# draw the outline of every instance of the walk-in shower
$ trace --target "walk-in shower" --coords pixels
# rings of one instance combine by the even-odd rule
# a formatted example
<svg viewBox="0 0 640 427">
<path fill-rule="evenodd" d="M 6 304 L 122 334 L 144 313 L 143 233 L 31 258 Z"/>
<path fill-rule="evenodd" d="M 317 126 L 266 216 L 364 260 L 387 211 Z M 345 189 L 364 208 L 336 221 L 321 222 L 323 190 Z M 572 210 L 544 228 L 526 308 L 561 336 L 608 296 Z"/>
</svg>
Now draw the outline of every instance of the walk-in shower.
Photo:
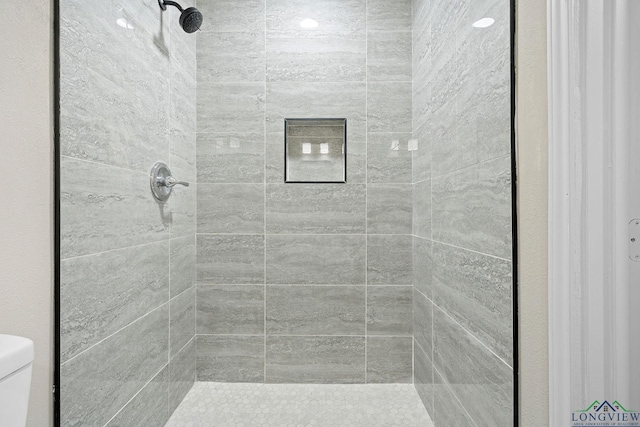
<svg viewBox="0 0 640 427">
<path fill-rule="evenodd" d="M 191 8 L 162 0 L 59 0 L 59 118 L 60 220 L 57 406 L 60 426 L 72 426 L 257 425 L 262 423 L 316 425 L 513 426 L 515 399 L 512 166 L 511 9 L 510 0 L 200 0 Z"/>
</svg>

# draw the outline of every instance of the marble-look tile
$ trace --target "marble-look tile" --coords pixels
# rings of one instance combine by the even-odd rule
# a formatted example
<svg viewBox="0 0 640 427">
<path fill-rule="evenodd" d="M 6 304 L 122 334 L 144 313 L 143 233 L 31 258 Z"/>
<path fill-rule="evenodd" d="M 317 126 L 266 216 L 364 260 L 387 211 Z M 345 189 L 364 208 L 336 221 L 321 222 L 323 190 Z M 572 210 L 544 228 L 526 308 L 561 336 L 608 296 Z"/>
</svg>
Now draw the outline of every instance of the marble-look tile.
<svg viewBox="0 0 640 427">
<path fill-rule="evenodd" d="M 195 235 L 170 240 L 170 297 L 173 298 L 195 284 L 195 260 L 196 254 Z"/>
<path fill-rule="evenodd" d="M 184 130 L 180 124 L 176 124 L 173 120 L 170 123 L 169 135 L 170 149 L 169 164 L 173 175 L 179 179 L 185 181 L 192 183 L 196 183 L 196 145 L 195 122 L 193 132 Z M 195 106 L 191 114 L 195 117 Z"/>
<path fill-rule="evenodd" d="M 413 236 L 413 287 L 429 298 L 432 298 L 433 292 L 433 277 L 432 241 L 422 238 Z"/>
<path fill-rule="evenodd" d="M 433 412 L 430 413 L 436 426 L 477 427 L 476 423 L 472 420 L 468 413 L 455 396 L 440 376 L 437 371 L 434 371 L 434 394 Z M 483 425 L 492 426 L 496 424 L 480 424 Z M 511 423 L 507 423 L 499 425 L 511 425 Z"/>
<path fill-rule="evenodd" d="M 198 35 L 197 62 L 198 82 L 264 82 L 265 76 L 265 32 L 204 32 Z"/>
<path fill-rule="evenodd" d="M 412 179 L 412 152 L 408 150 L 408 143 L 412 138 L 412 134 L 408 133 L 369 133 L 367 136 L 367 179 L 368 183 L 410 183 Z"/>
<path fill-rule="evenodd" d="M 197 138 L 197 173 L 198 183 L 260 183 L 264 182 L 265 138 L 263 133 L 198 133 Z"/>
<path fill-rule="evenodd" d="M 412 33 L 408 27 L 406 31 L 371 31 L 367 33 L 367 75 L 368 81 L 401 81 L 408 82 L 412 81 Z"/>
<path fill-rule="evenodd" d="M 264 286 L 242 285 L 198 285 L 197 294 L 197 334 L 259 334 L 264 333 Z"/>
<path fill-rule="evenodd" d="M 366 54 L 367 42 L 364 36 L 355 36 L 351 33 L 340 33 L 323 31 L 310 32 L 301 37 L 300 32 L 269 32 L 267 38 L 266 81 L 325 81 L 329 82 L 350 81 L 365 81 L 367 59 Z"/>
<path fill-rule="evenodd" d="M 513 344 L 512 339 L 512 262 L 446 245 L 434 243 L 433 250 L 433 268 L 434 302 L 470 332 L 508 363 L 512 363 Z"/>
<path fill-rule="evenodd" d="M 367 232 L 377 234 L 412 234 L 412 184 L 369 184 L 367 187 Z"/>
<path fill-rule="evenodd" d="M 177 61 L 173 61 L 170 68 L 171 69 L 170 96 L 169 114 L 171 127 L 181 130 L 190 135 L 195 134 L 197 127 L 197 83 L 194 75 L 191 75 L 191 69 L 186 69 Z"/>
<path fill-rule="evenodd" d="M 172 219 L 170 209 L 164 204 L 158 204 L 154 199 L 149 188 L 149 173 L 134 172 L 127 170 L 69 158 L 64 156 L 60 158 L 61 181 L 60 205 L 61 213 L 60 234 L 62 238 L 60 253 L 62 259 L 167 239 Z"/>
<path fill-rule="evenodd" d="M 432 178 L 457 170 L 462 153 L 458 148 L 457 143 L 458 139 L 456 133 L 458 127 L 456 113 L 456 106 L 455 100 L 449 102 L 433 113 L 431 120 L 423 125 L 419 128 L 420 132 L 431 136 L 431 174 Z"/>
<path fill-rule="evenodd" d="M 431 179 L 432 169 L 432 145 L 438 142 L 433 140 L 432 133 L 433 127 L 431 123 L 424 123 L 414 131 L 413 136 L 418 148 L 412 152 L 412 174 L 414 183 L 426 180 Z M 415 121 L 414 123 L 414 130 L 415 128 Z"/>
<path fill-rule="evenodd" d="M 365 335 L 365 286 L 287 286 L 267 286 L 266 303 L 267 334 L 284 335 Z"/>
<path fill-rule="evenodd" d="M 266 346 L 266 375 L 265 382 L 271 383 L 363 383 L 365 378 L 365 337 L 310 337 L 298 336 L 294 337 L 280 336 L 268 336 Z"/>
<path fill-rule="evenodd" d="M 184 348 L 174 357 L 169 361 L 169 413 L 172 414 L 179 405 L 195 383 L 196 371 L 196 359 L 195 355 L 196 351 L 195 338 L 194 336 Z"/>
<path fill-rule="evenodd" d="M 418 292 L 414 290 L 413 297 L 413 328 L 414 338 L 423 351 L 428 355 L 432 354 L 433 340 L 433 305 L 431 301 Z"/>
<path fill-rule="evenodd" d="M 347 32 L 357 35 L 363 35 L 366 28 L 366 0 L 325 0 L 321 2 L 310 2 L 306 0 L 271 0 L 267 3 L 266 22 L 268 32 L 279 31 L 296 31 L 303 35 L 318 30 L 301 30 L 300 23 L 303 19 L 311 17 L 319 23 L 319 28 L 328 33 Z"/>
<path fill-rule="evenodd" d="M 431 358 L 431 354 L 426 354 L 422 348 L 416 343 L 414 343 L 414 378 L 413 382 L 417 392 L 429 414 L 434 414 L 434 406 L 433 402 L 434 396 L 433 366 Z"/>
<path fill-rule="evenodd" d="M 61 261 L 61 345 L 60 350 L 62 363 L 168 301 L 169 293 L 169 245 L 168 240 L 150 244 Z"/>
<path fill-rule="evenodd" d="M 412 237 L 408 235 L 371 235 L 367 237 L 368 241 L 367 246 L 367 280 L 369 285 L 412 285 Z"/>
<path fill-rule="evenodd" d="M 365 236 L 333 235 L 267 235 L 266 272 L 267 284 L 334 284 L 349 285 L 365 283 Z"/>
<path fill-rule="evenodd" d="M 411 30 L 412 26 L 412 11 L 411 0 L 398 0 L 391 2 L 387 0 L 367 0 L 367 30 Z"/>
<path fill-rule="evenodd" d="M 196 310 L 195 306 L 196 296 L 195 286 L 194 286 L 171 300 L 170 307 L 170 358 L 175 357 L 179 350 L 183 348 L 195 335 L 195 324 Z"/>
<path fill-rule="evenodd" d="M 508 259 L 512 257 L 511 194 L 511 165 L 510 155 L 500 158 L 433 179 L 432 187 L 432 223 L 434 239 L 443 242 Z"/>
<path fill-rule="evenodd" d="M 197 229 L 198 233 L 264 233 L 264 184 L 198 184 L 198 200 Z"/>
<path fill-rule="evenodd" d="M 431 76 L 428 72 L 423 72 L 422 74 L 414 77 L 414 80 L 412 94 L 412 120 L 414 130 L 424 125 L 432 119 L 433 113 L 433 103 L 432 101 L 433 83 Z M 429 68 L 427 71 L 432 72 Z"/>
<path fill-rule="evenodd" d="M 366 110 L 366 92 L 365 83 L 359 82 L 268 82 L 267 86 L 266 103 L 266 128 L 268 132 L 282 132 L 285 118 L 347 118 L 347 145 L 352 139 L 352 135 L 364 135 L 364 129 Z"/>
<path fill-rule="evenodd" d="M 266 233 L 275 233 L 294 234 L 298 233 L 313 234 L 365 234 L 366 185 L 349 185 L 337 184 L 333 185 L 295 184 L 268 184 L 266 191 Z"/>
<path fill-rule="evenodd" d="M 347 126 L 347 145 L 346 156 L 347 162 L 346 181 L 350 184 L 362 184 L 366 182 L 367 146 L 364 129 L 364 122 L 357 126 L 360 130 L 354 130 L 351 125 Z M 271 183 L 284 183 L 284 132 L 279 132 L 268 132 L 267 136 L 266 157 L 266 182 Z"/>
<path fill-rule="evenodd" d="M 197 103 L 197 129 L 198 133 L 222 132 L 235 132 L 258 133 L 264 131 L 265 91 L 264 83 L 218 83 L 200 82 L 198 86 Z"/>
<path fill-rule="evenodd" d="M 470 25 L 473 21 L 468 23 L 462 22 L 468 15 L 469 0 L 451 0 L 446 2 L 431 1 L 430 10 L 431 32 L 431 37 L 432 51 L 434 56 L 455 55 L 456 51 L 452 47 L 456 46 L 456 35 L 463 26 Z"/>
<path fill-rule="evenodd" d="M 60 121 L 61 155 L 148 173 L 150 165 L 159 158 L 169 158 L 168 109 L 168 98 L 158 100 L 141 98 L 125 86 L 121 86 L 91 69 L 85 70 L 78 74 L 73 74 L 63 69 L 60 78 Z M 100 115 L 100 120 L 95 119 L 96 114 Z M 149 114 L 140 114 L 142 110 Z M 76 60 L 73 56 L 68 61 Z"/>
<path fill-rule="evenodd" d="M 169 52 L 172 60 L 180 64 L 195 80 L 197 65 L 196 52 L 197 34 L 186 33 L 179 24 L 179 19 L 182 13 L 176 8 L 168 8 L 170 18 L 169 27 L 170 47 Z M 157 9 L 157 5 L 154 5 L 152 0 L 142 0 L 148 3 L 154 10 L 154 23 L 157 27 L 158 22 Z M 158 38 L 157 31 L 155 37 Z M 168 24 L 163 22 L 164 26 Z"/>
<path fill-rule="evenodd" d="M 431 0 L 419 0 L 412 2 L 414 9 L 413 14 L 412 61 L 413 81 L 418 82 L 423 81 L 428 74 L 428 70 L 431 65 L 431 28 L 432 22 L 429 15 L 432 9 Z"/>
<path fill-rule="evenodd" d="M 134 427 L 146 425 L 147 426 L 160 426 L 165 424 L 169 418 L 168 405 L 168 401 L 169 369 L 166 365 L 135 397 L 122 408 L 118 414 L 105 425 L 105 427 Z"/>
<path fill-rule="evenodd" d="M 469 2 L 468 11 L 468 22 L 472 23 L 482 18 L 489 16 L 495 20 L 494 24 L 486 28 L 476 28 L 470 25 L 465 25 L 457 30 L 458 47 L 465 41 L 468 47 L 469 66 L 476 70 L 490 69 L 492 63 L 502 56 L 510 57 L 510 16 L 511 8 L 509 0 L 491 0 L 479 2 Z"/>
<path fill-rule="evenodd" d="M 367 290 L 367 335 L 411 336 L 413 335 L 413 306 L 412 308 L 413 291 L 411 286 L 370 286 Z"/>
<path fill-rule="evenodd" d="M 366 345 L 367 347 L 367 356 L 366 379 L 367 383 L 412 383 L 412 353 L 413 339 L 410 337 L 368 337 Z"/>
<path fill-rule="evenodd" d="M 431 180 L 424 180 L 413 185 L 413 222 L 413 234 L 423 238 L 431 238 Z"/>
<path fill-rule="evenodd" d="M 408 82 L 375 82 L 367 84 L 367 130 L 371 132 L 412 132 L 412 84 Z"/>
<path fill-rule="evenodd" d="M 197 235 L 197 251 L 196 259 L 197 279 L 198 283 L 221 284 L 245 284 L 264 283 L 264 236 L 260 235 Z"/>
<path fill-rule="evenodd" d="M 197 7 L 202 13 L 205 18 L 200 32 L 239 32 L 251 30 L 252 31 L 265 31 L 265 0 L 244 0 L 241 2 L 234 0 L 197 0 Z M 199 31 L 198 36 L 202 35 Z"/>
<path fill-rule="evenodd" d="M 95 425 L 103 425 L 108 421 L 150 380 L 166 365 L 168 358 L 168 342 L 169 306 L 166 304 L 67 362 L 61 366 L 61 384 L 62 420 L 61 425 L 66 426 Z"/>
<path fill-rule="evenodd" d="M 437 308 L 434 312 L 434 363 L 436 368 L 461 403 L 469 411 L 477 425 L 510 425 L 513 419 L 513 370 L 490 352 L 484 346 L 458 325 L 447 315 Z"/>
<path fill-rule="evenodd" d="M 240 336 L 226 335 L 222 336 L 208 335 L 196 335 L 196 363 L 197 381 L 236 382 L 264 382 L 265 343 L 264 336 Z"/>
<path fill-rule="evenodd" d="M 171 222 L 171 238 L 175 238 L 189 236 L 193 236 L 196 231 L 197 185 L 192 182 L 189 187 L 179 186 L 175 187 L 172 191 L 171 198 L 164 204 L 169 211 L 169 218 Z M 176 179 L 181 179 L 179 175 L 175 175 Z"/>
</svg>

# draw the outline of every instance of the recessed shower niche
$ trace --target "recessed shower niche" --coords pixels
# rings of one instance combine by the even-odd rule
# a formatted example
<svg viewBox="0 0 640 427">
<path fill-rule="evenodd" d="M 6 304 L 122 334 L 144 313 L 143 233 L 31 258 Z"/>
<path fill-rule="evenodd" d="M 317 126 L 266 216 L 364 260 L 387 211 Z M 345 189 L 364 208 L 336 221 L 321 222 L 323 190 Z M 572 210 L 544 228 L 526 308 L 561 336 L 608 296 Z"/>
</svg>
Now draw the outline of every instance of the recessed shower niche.
<svg viewBox="0 0 640 427">
<path fill-rule="evenodd" d="M 285 182 L 290 183 L 346 183 L 346 119 L 340 118 L 338 119 L 285 119 Z"/>
</svg>

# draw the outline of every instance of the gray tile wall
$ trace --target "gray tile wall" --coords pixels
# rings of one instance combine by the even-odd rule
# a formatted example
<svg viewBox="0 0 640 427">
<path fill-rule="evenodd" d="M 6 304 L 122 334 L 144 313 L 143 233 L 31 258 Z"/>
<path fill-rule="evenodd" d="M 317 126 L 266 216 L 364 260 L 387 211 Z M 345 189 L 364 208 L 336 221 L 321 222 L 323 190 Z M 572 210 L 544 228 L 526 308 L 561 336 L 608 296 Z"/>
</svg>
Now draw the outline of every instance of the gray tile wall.
<svg viewBox="0 0 640 427">
<path fill-rule="evenodd" d="M 197 327 L 196 352 L 199 381 L 363 383 L 412 382 L 412 159 L 407 145 L 412 136 L 412 41 L 411 1 L 335 0 L 244 0 L 236 3 L 225 0 L 198 0 L 198 6 L 207 19 L 198 35 L 197 62 Z M 347 117 L 348 159 L 347 184 L 284 184 L 284 118 Z M 307 16 L 318 21 L 318 28 L 304 31 L 298 24 Z"/>
<path fill-rule="evenodd" d="M 413 34 L 413 136 L 418 142 L 418 150 L 413 151 L 413 285 L 414 385 L 437 426 L 507 426 L 513 423 L 511 209 L 510 145 L 509 0 L 456 1 L 412 0 Z M 484 29 L 472 27 L 472 23 L 483 17 L 493 17 L 496 24 Z"/>
<path fill-rule="evenodd" d="M 61 1 L 61 214 L 62 230 L 61 261 L 61 399 L 62 425 L 163 425 L 195 381 L 195 341 L 196 119 L 196 37 L 183 33 L 178 24 L 179 13 L 173 8 L 162 14 L 156 0 L 127 1 L 67 0 Z M 193 183 L 190 188 L 177 188 L 166 205 L 155 202 L 149 188 L 149 170 L 158 159 L 168 163 L 176 177 Z"/>
</svg>

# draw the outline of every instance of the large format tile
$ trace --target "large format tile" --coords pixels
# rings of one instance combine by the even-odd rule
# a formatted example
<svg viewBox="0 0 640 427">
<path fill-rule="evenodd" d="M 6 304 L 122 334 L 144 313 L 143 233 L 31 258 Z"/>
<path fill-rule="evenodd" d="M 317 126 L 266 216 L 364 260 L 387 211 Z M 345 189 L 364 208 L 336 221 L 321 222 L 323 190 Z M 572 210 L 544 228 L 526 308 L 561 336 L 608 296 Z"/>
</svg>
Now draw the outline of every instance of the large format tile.
<svg viewBox="0 0 640 427">
<path fill-rule="evenodd" d="M 266 299 L 267 321 L 267 334 L 284 335 L 364 335 L 365 329 L 365 286 L 273 286 L 269 285 L 267 289 Z"/>
<path fill-rule="evenodd" d="M 367 0 L 367 26 L 368 30 L 411 30 L 412 26 L 412 11 L 411 0 L 398 0 L 391 2 L 387 0 Z"/>
<path fill-rule="evenodd" d="M 367 238 L 367 283 L 370 285 L 411 285 L 413 281 L 412 266 L 412 237 L 409 235 L 369 235 Z"/>
<path fill-rule="evenodd" d="M 408 150 L 408 142 L 412 137 L 412 133 L 369 133 L 367 136 L 367 181 L 370 183 L 411 183 L 412 179 L 412 152 Z"/>
<path fill-rule="evenodd" d="M 367 383 L 412 383 L 412 353 L 413 339 L 410 337 L 367 337 Z"/>
<path fill-rule="evenodd" d="M 434 308 L 432 302 L 414 289 L 413 300 L 413 330 L 414 338 L 417 343 L 428 356 L 432 353 L 433 343 L 433 312 Z"/>
<path fill-rule="evenodd" d="M 192 184 L 188 187 L 179 186 L 173 189 L 169 201 L 165 203 L 165 207 L 169 212 L 169 216 L 171 227 L 171 237 L 174 238 L 186 236 L 193 236 L 196 231 L 196 201 L 197 185 Z M 181 179 L 179 175 L 176 175 L 177 179 Z"/>
<path fill-rule="evenodd" d="M 144 425 L 151 426 L 160 426 L 165 424 L 169 418 L 168 405 L 168 387 L 169 367 L 165 366 L 133 399 L 124 406 L 116 416 L 107 423 L 105 427 L 135 427 Z"/>
<path fill-rule="evenodd" d="M 167 241 L 166 241 L 61 261 L 61 345 L 60 350 L 62 362 L 66 361 L 168 301 L 169 295 L 169 245 Z"/>
<path fill-rule="evenodd" d="M 198 76 L 198 82 L 239 82 L 243 81 L 252 82 L 262 82 L 265 78 L 265 37 L 264 32 L 204 32 L 198 35 L 197 60 Z"/>
<path fill-rule="evenodd" d="M 251 133 L 234 132 L 230 133 L 198 133 L 197 138 L 197 169 L 198 183 L 262 183 L 264 180 L 265 138 L 263 133 Z"/>
<path fill-rule="evenodd" d="M 434 243 L 433 250 L 433 267 L 434 303 L 444 310 L 458 322 L 508 363 L 512 363 L 513 344 L 512 339 L 513 330 L 512 301 L 512 262 L 450 246 Z"/>
<path fill-rule="evenodd" d="M 434 239 L 443 242 L 508 259 L 512 257 L 511 194 L 511 170 L 510 157 L 507 156 L 434 179 L 432 187 L 432 223 Z"/>
<path fill-rule="evenodd" d="M 369 184 L 367 187 L 367 232 L 374 234 L 412 234 L 412 184 Z"/>
<path fill-rule="evenodd" d="M 245 284 L 264 283 L 264 235 L 197 235 L 197 257 L 196 261 L 197 273 L 197 279 L 199 283 L 219 284 Z"/>
<path fill-rule="evenodd" d="M 412 33 L 408 27 L 407 31 L 371 31 L 367 33 L 367 75 L 368 81 L 399 81 L 412 82 Z"/>
<path fill-rule="evenodd" d="M 271 383 L 360 383 L 364 382 L 365 370 L 365 337 L 302 337 L 268 336 L 266 348 L 266 382 Z"/>
<path fill-rule="evenodd" d="M 413 233 L 415 236 L 431 239 L 431 180 L 424 180 L 413 185 Z"/>
<path fill-rule="evenodd" d="M 357 82 L 267 82 L 266 109 L 266 128 L 268 132 L 279 132 L 283 130 L 284 118 L 347 118 L 347 140 L 348 148 L 353 135 L 364 135 L 364 129 L 366 109 L 366 92 L 365 83 Z"/>
<path fill-rule="evenodd" d="M 513 420 L 513 370 L 490 352 L 467 332 L 458 325 L 447 315 L 436 308 L 434 315 L 434 365 L 449 387 L 472 416 L 477 425 L 510 425 Z"/>
<path fill-rule="evenodd" d="M 195 287 L 192 287 L 170 301 L 170 358 L 172 358 L 192 339 L 195 334 L 195 319 L 196 315 L 195 302 L 196 296 Z"/>
<path fill-rule="evenodd" d="M 199 233 L 264 233 L 264 184 L 198 184 L 198 217 L 197 229 Z"/>
<path fill-rule="evenodd" d="M 412 308 L 413 291 L 411 286 L 370 286 L 367 290 L 367 335 L 413 336 L 413 306 Z"/>
<path fill-rule="evenodd" d="M 366 81 L 366 40 L 364 36 L 354 36 L 350 33 L 322 32 L 314 31 L 300 38 L 299 32 L 272 32 L 267 34 L 267 58 L 266 77 L 267 81 L 325 81 L 329 82 L 350 81 Z"/>
<path fill-rule="evenodd" d="M 437 371 L 434 371 L 434 399 L 432 417 L 436 426 L 441 427 L 451 426 L 462 427 L 478 427 L 471 418 L 465 408 L 463 408 L 458 400 L 440 376 Z M 480 424 L 483 426 L 492 426 L 497 424 Z M 507 423 L 502 425 L 511 425 Z"/>
<path fill-rule="evenodd" d="M 169 306 L 166 304 L 95 346 L 67 362 L 61 366 L 61 381 L 62 426 L 103 425 L 121 408 L 150 380 L 166 365 L 168 358 L 168 338 L 167 329 L 169 322 Z"/>
<path fill-rule="evenodd" d="M 430 179 L 432 174 L 432 145 L 436 143 L 431 135 L 432 127 L 432 123 L 428 122 L 418 127 L 415 123 L 415 115 L 414 118 L 414 131 L 413 135 L 414 141 L 417 147 L 412 153 L 412 175 L 414 183 Z"/>
<path fill-rule="evenodd" d="M 201 133 L 216 132 L 240 132 L 255 133 L 264 131 L 265 92 L 264 83 L 219 83 L 199 82 L 198 87 L 197 116 L 198 124 L 197 131 Z"/>
<path fill-rule="evenodd" d="M 432 354 L 426 354 L 422 348 L 416 343 L 414 343 L 414 378 L 413 380 L 416 390 L 429 414 L 433 416 L 434 412 L 434 404 L 433 406 L 434 393 L 433 366 L 431 358 Z"/>
<path fill-rule="evenodd" d="M 150 191 L 148 173 L 135 172 L 73 159 L 62 156 L 61 161 L 61 259 L 162 240 L 168 238 L 171 221 L 170 208 L 155 201 Z"/>
<path fill-rule="evenodd" d="M 170 240 L 170 293 L 171 299 L 195 284 L 195 265 L 196 251 L 195 236 L 193 235 Z"/>
<path fill-rule="evenodd" d="M 169 409 L 170 415 L 179 405 L 185 396 L 195 383 L 196 363 L 195 352 L 196 348 L 195 343 L 195 338 L 194 336 L 184 348 L 174 357 L 169 361 Z"/>
<path fill-rule="evenodd" d="M 197 381 L 236 382 L 264 382 L 264 377 L 265 336 L 240 336 L 226 335 L 222 336 L 208 335 L 197 335 L 196 340 L 196 361 Z"/>
<path fill-rule="evenodd" d="M 197 298 L 197 334 L 259 334 L 264 333 L 264 286 L 242 285 L 198 285 Z"/>
<path fill-rule="evenodd" d="M 362 185 L 329 184 L 325 185 L 303 184 L 268 184 L 266 191 L 266 233 L 276 233 L 293 234 L 298 233 L 317 234 L 345 234 L 352 233 L 363 234 L 365 230 L 366 187 Z"/>
<path fill-rule="evenodd" d="M 311 2 L 304 0 L 270 0 L 267 4 L 266 20 L 268 32 L 279 31 L 297 31 L 302 35 L 318 30 L 301 30 L 300 23 L 303 19 L 311 17 L 319 23 L 319 29 L 328 33 L 347 32 L 357 35 L 364 35 L 366 22 L 366 0 L 325 0 L 321 2 Z"/>
<path fill-rule="evenodd" d="M 412 132 L 412 86 L 411 82 L 374 82 L 367 84 L 367 130 L 370 132 Z"/>
<path fill-rule="evenodd" d="M 197 0 L 197 7 L 202 13 L 205 18 L 200 32 L 230 32 L 253 31 L 264 31 L 265 27 L 265 0 L 243 0 L 241 3 L 236 0 Z M 198 37 L 203 36 L 198 31 Z"/>
<path fill-rule="evenodd" d="M 365 284 L 365 236 L 331 235 L 288 235 L 284 236 L 267 235 L 266 272 L 267 284 Z"/>
<path fill-rule="evenodd" d="M 433 277 L 432 241 L 414 236 L 413 241 L 413 286 L 424 295 L 428 298 L 433 298 Z"/>
</svg>

